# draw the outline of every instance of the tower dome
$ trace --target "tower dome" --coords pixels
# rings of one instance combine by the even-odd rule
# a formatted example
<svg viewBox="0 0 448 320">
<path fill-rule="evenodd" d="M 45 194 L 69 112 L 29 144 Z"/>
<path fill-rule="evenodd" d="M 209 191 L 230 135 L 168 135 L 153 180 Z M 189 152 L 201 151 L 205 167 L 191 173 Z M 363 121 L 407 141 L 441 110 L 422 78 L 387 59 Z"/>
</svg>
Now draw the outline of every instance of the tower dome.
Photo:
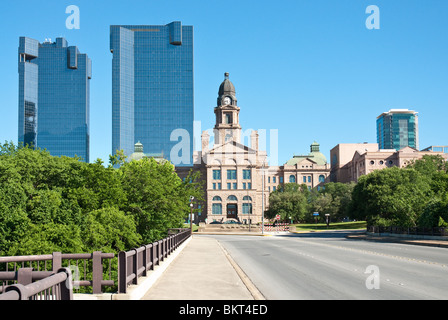
<svg viewBox="0 0 448 320">
<path fill-rule="evenodd" d="M 314 159 L 316 161 L 318 165 L 325 165 L 327 162 L 327 160 L 323 153 L 320 152 L 320 145 L 315 140 L 311 145 L 310 149 L 311 149 L 309 156 L 313 157 L 313 161 Z"/>
<path fill-rule="evenodd" d="M 225 75 L 225 79 L 220 86 L 218 95 L 221 97 L 225 95 L 233 95 L 233 97 L 236 93 L 235 88 L 233 84 L 229 79 L 229 73 L 226 72 Z"/>
<path fill-rule="evenodd" d="M 221 84 L 219 88 L 218 97 L 218 106 L 225 105 L 232 105 L 236 106 L 237 105 L 236 92 L 235 88 L 233 84 L 229 79 L 229 73 L 225 72 L 225 79 Z"/>
</svg>

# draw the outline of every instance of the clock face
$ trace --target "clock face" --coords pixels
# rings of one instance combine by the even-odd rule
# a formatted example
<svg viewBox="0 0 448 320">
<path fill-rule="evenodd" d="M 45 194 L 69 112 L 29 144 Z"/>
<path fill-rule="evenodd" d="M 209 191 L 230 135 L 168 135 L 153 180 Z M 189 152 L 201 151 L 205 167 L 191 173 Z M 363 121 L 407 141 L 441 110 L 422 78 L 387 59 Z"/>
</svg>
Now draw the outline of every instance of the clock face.
<svg viewBox="0 0 448 320">
<path fill-rule="evenodd" d="M 224 105 L 230 105 L 231 103 L 231 99 L 228 97 L 227 96 L 224 100 Z"/>
</svg>

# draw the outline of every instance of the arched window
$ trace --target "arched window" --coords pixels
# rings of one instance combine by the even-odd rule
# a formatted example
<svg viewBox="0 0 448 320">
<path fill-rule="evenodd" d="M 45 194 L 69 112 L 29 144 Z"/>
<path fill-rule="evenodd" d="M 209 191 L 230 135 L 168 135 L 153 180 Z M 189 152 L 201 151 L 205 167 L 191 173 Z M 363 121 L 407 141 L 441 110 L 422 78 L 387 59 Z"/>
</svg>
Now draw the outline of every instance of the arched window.
<svg viewBox="0 0 448 320">
<path fill-rule="evenodd" d="M 245 196 L 243 199 L 243 201 L 245 201 L 242 205 L 242 213 L 245 214 L 252 214 L 253 212 L 252 198 L 249 196 Z"/>
<path fill-rule="evenodd" d="M 220 203 L 214 203 L 212 206 L 212 214 L 221 215 L 222 213 L 222 204 Z"/>
<path fill-rule="evenodd" d="M 217 196 L 216 195 L 213 199 L 213 201 L 222 202 L 222 201 L 221 197 Z"/>
<path fill-rule="evenodd" d="M 227 201 L 238 201 L 237 197 L 236 197 L 232 195 L 228 197 Z"/>
<path fill-rule="evenodd" d="M 252 214 L 252 203 L 243 203 L 242 208 L 243 210 L 243 214 Z"/>
<path fill-rule="evenodd" d="M 319 178 L 319 183 L 324 183 L 325 181 L 325 176 L 324 175 L 320 175 Z"/>
<path fill-rule="evenodd" d="M 296 183 L 296 177 L 293 175 L 292 174 L 289 178 L 289 182 L 292 183 Z"/>
</svg>

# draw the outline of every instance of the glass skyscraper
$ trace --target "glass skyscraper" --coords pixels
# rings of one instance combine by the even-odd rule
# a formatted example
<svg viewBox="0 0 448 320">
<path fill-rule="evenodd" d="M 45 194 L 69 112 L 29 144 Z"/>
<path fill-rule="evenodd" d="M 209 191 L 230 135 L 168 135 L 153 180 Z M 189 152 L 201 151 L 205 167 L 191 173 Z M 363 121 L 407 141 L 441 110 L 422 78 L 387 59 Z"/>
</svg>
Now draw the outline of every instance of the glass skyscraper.
<svg viewBox="0 0 448 320">
<path fill-rule="evenodd" d="M 172 149 L 180 142 L 184 142 L 186 147 L 183 151 L 188 155 L 188 160 L 175 165 L 192 165 L 194 106 L 193 52 L 193 26 L 182 26 L 181 22 L 173 22 L 167 25 L 138 26 L 132 25 L 110 27 L 110 49 L 113 54 L 112 71 L 112 153 L 122 149 L 127 157 L 134 152 L 134 145 L 139 142 L 143 145 L 145 153 L 157 155 L 169 160 Z M 178 133 L 183 133 L 183 140 Z"/>
<path fill-rule="evenodd" d="M 418 150 L 419 146 L 418 129 L 418 116 L 417 112 L 404 109 L 393 109 L 382 114 L 377 119 L 377 139 L 380 149 L 394 149 L 399 150 L 408 146 Z"/>
<path fill-rule="evenodd" d="M 19 113 L 18 140 L 26 145 L 31 145 L 36 148 L 46 149 L 54 156 L 81 157 L 85 162 L 89 162 L 89 141 L 90 83 L 92 68 L 91 61 L 86 54 L 81 54 L 76 46 L 69 46 L 65 38 L 57 38 L 55 42 L 47 40 L 43 43 L 27 37 L 19 37 Z"/>
</svg>

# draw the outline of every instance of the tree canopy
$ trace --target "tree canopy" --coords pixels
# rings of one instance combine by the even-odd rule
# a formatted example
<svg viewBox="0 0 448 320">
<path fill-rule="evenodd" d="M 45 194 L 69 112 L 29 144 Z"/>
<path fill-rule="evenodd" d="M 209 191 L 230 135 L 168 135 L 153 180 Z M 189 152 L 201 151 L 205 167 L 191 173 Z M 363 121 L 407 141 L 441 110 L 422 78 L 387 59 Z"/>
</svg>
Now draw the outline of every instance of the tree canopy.
<svg viewBox="0 0 448 320">
<path fill-rule="evenodd" d="M 351 217 L 367 220 L 369 224 L 385 226 L 418 227 L 436 227 L 448 220 L 448 176 L 447 171 L 448 167 L 446 162 L 441 156 L 426 156 L 413 162 L 405 168 L 399 168 L 395 167 L 378 170 L 360 178 L 353 192 L 353 199 L 349 209 Z"/>
<path fill-rule="evenodd" d="M 169 162 L 159 163 L 153 159 L 125 162 L 123 155 L 111 157 L 109 166 L 104 166 L 100 159 L 90 164 L 82 162 L 79 158 L 53 157 L 45 150 L 36 150 L 6 142 L 0 148 L 0 255 L 17 255 L 46 254 L 56 251 L 74 253 L 99 251 L 112 252 L 126 250 L 158 240 L 166 236 L 168 228 L 178 228 L 182 226 L 189 212 L 189 198 L 191 194 L 200 201 L 203 197 L 198 174 L 191 174 L 187 182 L 183 182 L 177 175 Z"/>
</svg>

